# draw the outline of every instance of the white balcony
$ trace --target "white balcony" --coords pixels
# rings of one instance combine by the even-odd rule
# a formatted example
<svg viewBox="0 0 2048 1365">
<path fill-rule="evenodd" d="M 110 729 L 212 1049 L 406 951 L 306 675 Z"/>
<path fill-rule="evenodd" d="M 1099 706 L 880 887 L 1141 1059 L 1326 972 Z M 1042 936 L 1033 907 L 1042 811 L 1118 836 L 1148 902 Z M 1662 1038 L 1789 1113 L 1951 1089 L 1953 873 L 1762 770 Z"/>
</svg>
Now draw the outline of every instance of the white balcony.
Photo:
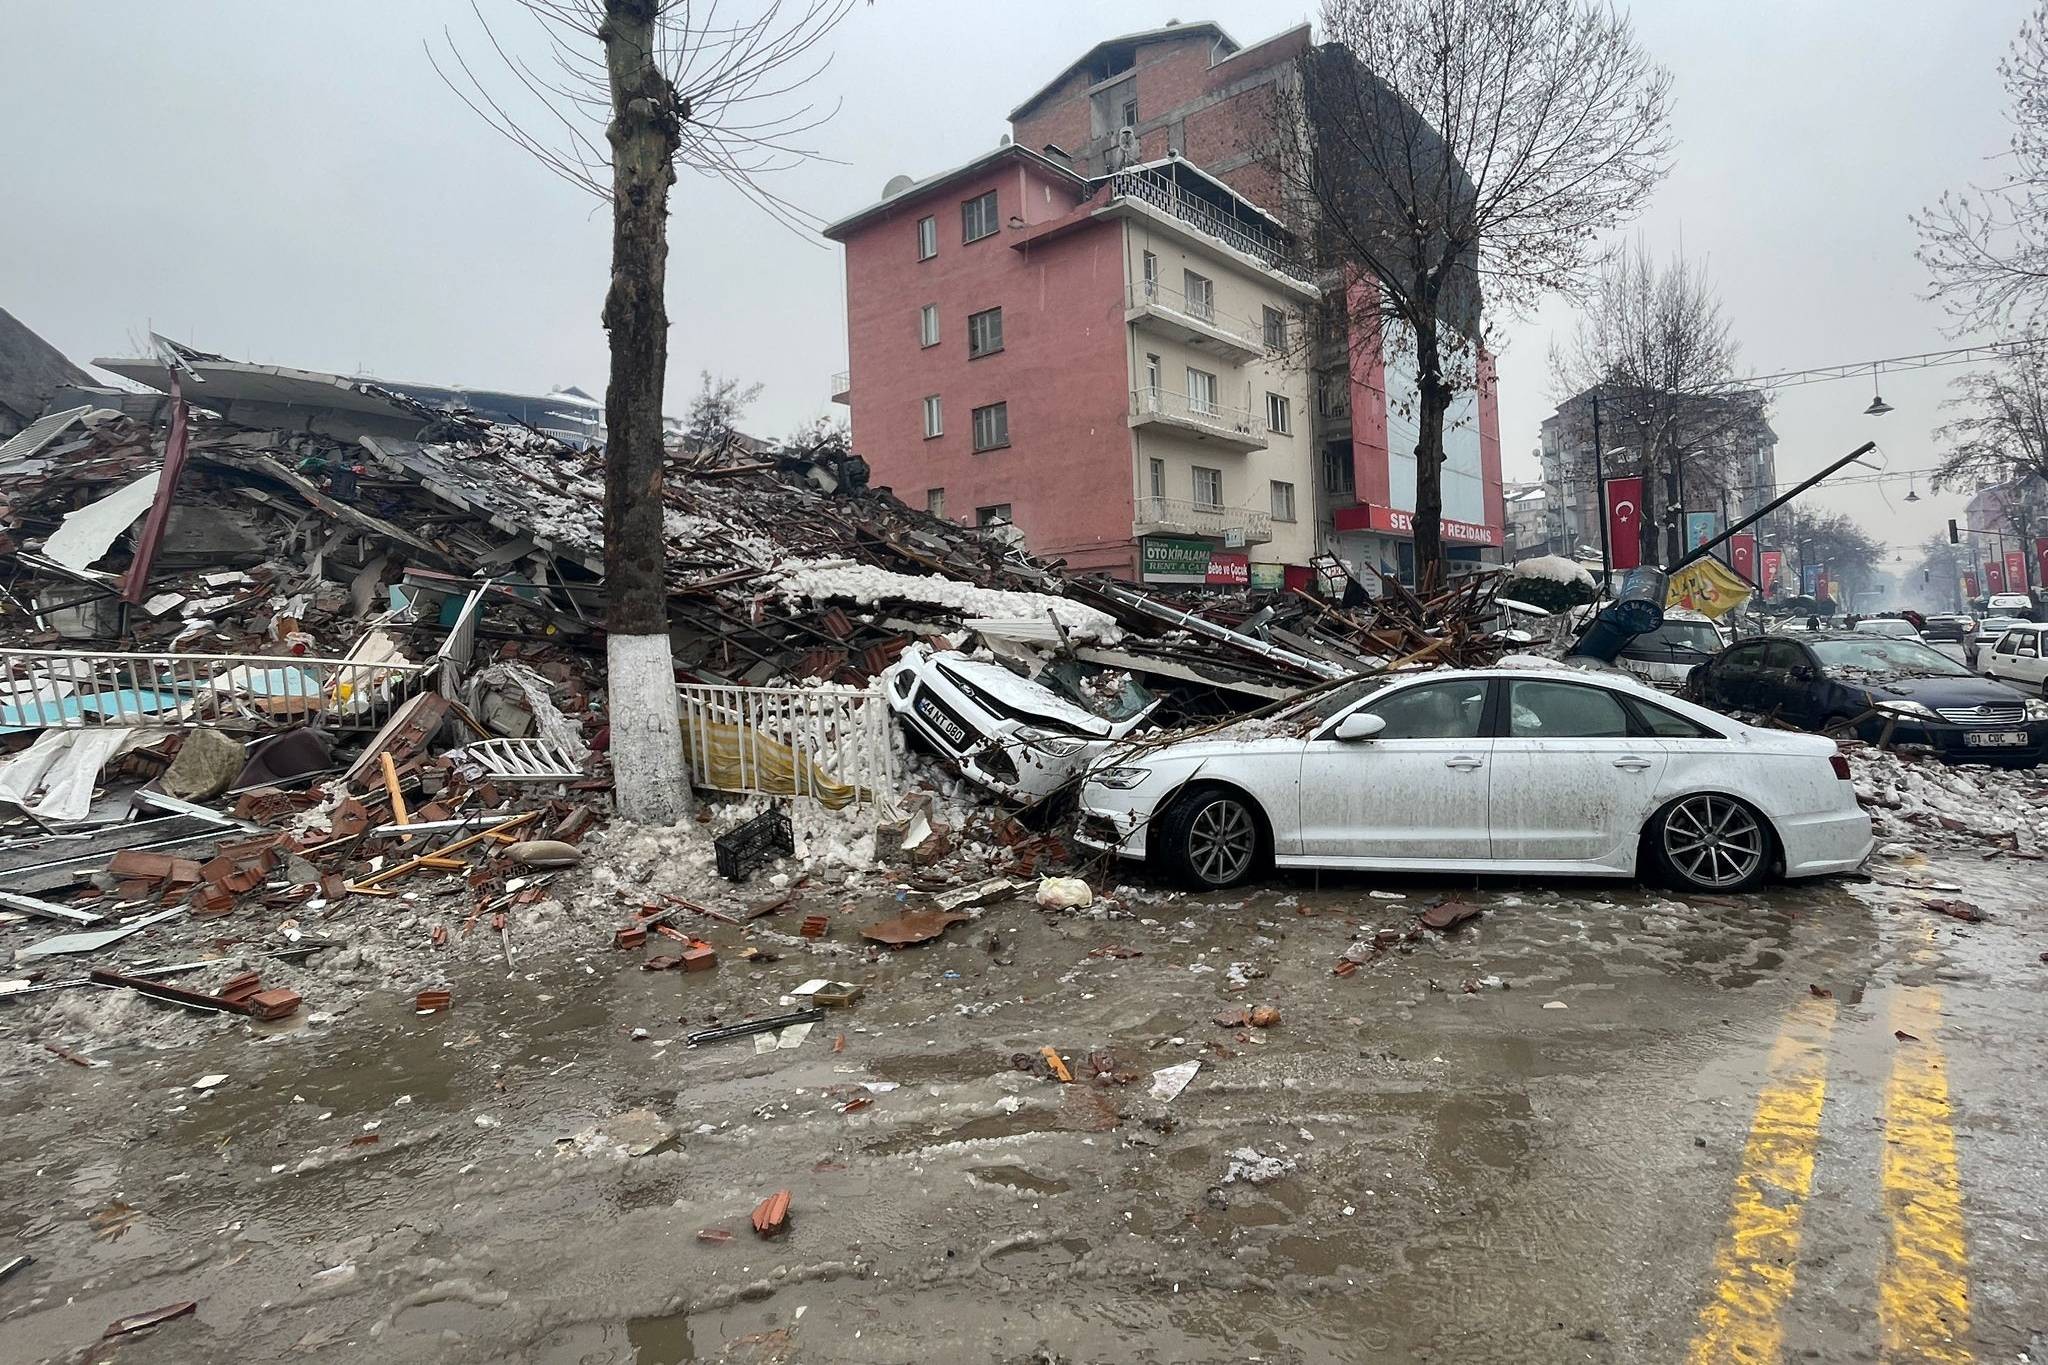
<svg viewBox="0 0 2048 1365">
<path fill-rule="evenodd" d="M 830 383 L 830 400 L 835 403 L 850 405 L 851 388 L 850 381 L 850 371 L 843 371 L 833 374 Z"/>
<path fill-rule="evenodd" d="M 1134 512 L 1133 535 L 1169 535 L 1198 536 L 1222 539 L 1228 546 L 1266 544 L 1272 540 L 1271 516 L 1269 512 L 1192 502 L 1187 500 L 1148 496 L 1138 498 Z"/>
<path fill-rule="evenodd" d="M 1209 352 L 1238 366 L 1264 353 L 1263 324 L 1215 309 L 1212 295 L 1191 296 L 1155 280 L 1135 282 L 1128 291 L 1126 321 L 1177 342 Z"/>
<path fill-rule="evenodd" d="M 1135 167 L 1112 175 L 1111 205 L 1120 201 L 1142 204 L 1195 233 L 1268 270 L 1309 287 L 1312 274 L 1307 264 L 1277 235 L 1239 217 L 1228 216 L 1211 200 L 1191 192 L 1179 183 L 1175 173 L 1156 167 Z"/>
<path fill-rule="evenodd" d="M 1225 449 L 1242 453 L 1267 448 L 1268 440 L 1262 421 L 1255 421 L 1252 411 L 1159 388 L 1138 388 L 1131 392 L 1131 410 L 1127 420 L 1129 427 L 1162 429 Z"/>
</svg>

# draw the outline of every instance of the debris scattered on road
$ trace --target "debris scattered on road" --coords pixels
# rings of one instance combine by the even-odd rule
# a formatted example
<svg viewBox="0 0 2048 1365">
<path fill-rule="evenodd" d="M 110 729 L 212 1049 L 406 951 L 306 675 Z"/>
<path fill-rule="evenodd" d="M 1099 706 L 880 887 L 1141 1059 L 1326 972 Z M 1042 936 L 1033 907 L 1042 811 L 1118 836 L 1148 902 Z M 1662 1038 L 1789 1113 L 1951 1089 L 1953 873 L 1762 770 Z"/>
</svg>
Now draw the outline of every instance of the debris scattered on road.
<svg viewBox="0 0 2048 1365">
<path fill-rule="evenodd" d="M 133 1334 L 194 1313 L 197 1306 L 197 1301 L 184 1301 L 116 1320 L 104 1330 L 102 1341 Z"/>
<path fill-rule="evenodd" d="M 1040 908 L 1057 910 L 1086 908 L 1093 904 L 1093 891 L 1086 882 L 1078 878 L 1047 876 L 1041 878 L 1034 900 Z"/>
<path fill-rule="evenodd" d="M 1417 918 L 1417 924 L 1423 928 L 1440 932 L 1445 932 L 1478 916 L 1481 912 L 1480 907 L 1469 902 L 1457 901 L 1443 901 L 1426 908 Z"/>
<path fill-rule="evenodd" d="M 1281 1023 L 1281 1012 L 1277 1007 L 1270 1005 L 1260 1005 L 1252 1009 L 1249 1014 L 1249 1022 L 1253 1027 L 1263 1029 L 1274 1027 Z"/>
<path fill-rule="evenodd" d="M 786 1189 L 777 1192 L 761 1202 L 752 1213 L 751 1222 L 756 1233 L 765 1238 L 772 1238 L 786 1232 L 790 1214 L 791 1192 Z"/>
<path fill-rule="evenodd" d="M 1153 1082 L 1149 1092 L 1153 1098 L 1168 1103 L 1176 1099 L 1192 1081 L 1200 1069 L 1202 1064 L 1198 1059 L 1155 1070 L 1152 1074 Z"/>
<path fill-rule="evenodd" d="M 1245 1183 L 1255 1185 L 1265 1185 L 1291 1174 L 1296 1168 L 1296 1162 L 1292 1159 L 1262 1153 L 1255 1148 L 1247 1146 L 1229 1152 L 1229 1162 L 1222 1184 Z"/>
<path fill-rule="evenodd" d="M 921 943 L 937 937 L 953 924 L 968 922 L 971 916 L 943 910 L 914 910 L 870 925 L 862 930 L 862 936 L 872 941 L 898 947 Z"/>
</svg>

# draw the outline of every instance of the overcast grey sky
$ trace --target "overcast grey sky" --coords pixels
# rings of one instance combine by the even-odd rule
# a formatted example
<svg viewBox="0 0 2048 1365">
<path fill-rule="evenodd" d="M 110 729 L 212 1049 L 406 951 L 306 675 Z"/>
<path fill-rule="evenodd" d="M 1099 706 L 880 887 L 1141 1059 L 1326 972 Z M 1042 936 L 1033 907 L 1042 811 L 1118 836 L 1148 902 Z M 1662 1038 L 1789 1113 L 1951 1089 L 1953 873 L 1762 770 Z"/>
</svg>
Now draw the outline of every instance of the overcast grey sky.
<svg viewBox="0 0 2048 1365">
<path fill-rule="evenodd" d="M 572 383 L 601 394 L 605 351 L 598 315 L 608 264 L 608 216 L 488 130 L 440 83 L 421 50 L 447 24 L 472 54 L 482 42 L 466 3 L 363 0 L 344 5 L 231 0 L 184 4 L 6 0 L 0 7 L 0 49 L 11 56 L 0 102 L 8 149 L 0 167 L 0 303 L 77 360 L 132 351 L 150 329 L 240 358 L 413 380 L 534 389 Z M 1631 8 L 1644 44 L 1675 73 L 1678 165 L 1639 228 L 1660 255 L 1678 245 L 1709 262 L 1754 373 L 1844 363 L 1946 348 L 1942 318 L 1923 291 L 1907 214 L 1945 189 L 1982 175 L 2005 139 L 1995 65 L 2023 16 L 2024 0 L 1640 0 Z M 836 160 L 783 175 L 775 188 L 827 219 L 869 202 L 893 173 L 929 174 L 996 144 L 1010 107 L 1098 38 L 1175 19 L 1213 18 L 1246 43 L 1310 17 L 1304 0 L 1032 0 L 874 0 L 840 28 L 818 96 L 844 105 L 816 140 Z M 829 409 L 826 380 L 844 362 L 843 287 L 837 248 L 788 234 L 721 184 L 689 178 L 677 186 L 672 227 L 670 412 L 681 412 L 700 368 L 764 383 L 750 426 L 777 435 Z M 1888 417 L 1863 418 L 1869 389 L 1842 382 L 1783 391 L 1777 410 L 1782 475 L 1806 473 L 1874 434 L 1893 470 L 1931 465 L 1938 403 L 1954 370 L 1887 378 Z M 1546 348 L 1572 315 L 1556 306 L 1513 327 L 1500 367 L 1508 476 L 1532 476 L 1538 424 L 1554 402 Z M 1814 498 L 1906 548 L 1961 511 L 1961 499 L 1926 500 L 1907 507 L 1904 486 L 1846 488 Z M 508 0 L 482 0 L 517 43 L 522 19 Z"/>
</svg>

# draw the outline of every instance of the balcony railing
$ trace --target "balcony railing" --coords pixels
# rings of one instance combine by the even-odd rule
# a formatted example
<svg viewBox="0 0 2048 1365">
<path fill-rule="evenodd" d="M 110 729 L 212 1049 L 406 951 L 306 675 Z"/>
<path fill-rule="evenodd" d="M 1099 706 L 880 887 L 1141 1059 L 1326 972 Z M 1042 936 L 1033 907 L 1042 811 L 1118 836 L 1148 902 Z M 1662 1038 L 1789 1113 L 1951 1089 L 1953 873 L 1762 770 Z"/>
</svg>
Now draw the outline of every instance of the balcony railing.
<svg viewBox="0 0 2048 1365">
<path fill-rule="evenodd" d="M 1230 406 L 1155 387 L 1133 389 L 1131 414 L 1135 423 L 1156 420 L 1212 433 L 1232 443 L 1251 448 L 1265 449 L 1267 440 L 1262 426 L 1255 425 L 1250 409 Z"/>
<path fill-rule="evenodd" d="M 1269 512 L 1153 496 L 1138 498 L 1134 517 L 1136 534 L 1175 533 L 1235 540 L 1231 533 L 1238 532 L 1244 544 L 1262 544 L 1272 540 L 1272 520 Z"/>
<path fill-rule="evenodd" d="M 833 374 L 830 381 L 829 395 L 834 401 L 838 401 L 850 394 L 850 371 L 841 371 Z"/>
<path fill-rule="evenodd" d="M 1190 297 L 1186 292 L 1153 280 L 1141 280 L 1129 286 L 1128 307 L 1133 310 L 1147 309 L 1187 325 L 1195 331 L 1209 334 L 1248 355 L 1256 355 L 1264 349 L 1263 324 L 1215 308 L 1212 293 Z"/>
<path fill-rule="evenodd" d="M 1141 169 L 1118 172 L 1112 176 L 1112 196 L 1132 198 L 1148 204 L 1278 272 L 1307 282 L 1313 277 L 1308 265 L 1294 260 L 1277 237 L 1227 217 L 1206 202 L 1188 194 L 1169 179 L 1150 170 Z"/>
</svg>

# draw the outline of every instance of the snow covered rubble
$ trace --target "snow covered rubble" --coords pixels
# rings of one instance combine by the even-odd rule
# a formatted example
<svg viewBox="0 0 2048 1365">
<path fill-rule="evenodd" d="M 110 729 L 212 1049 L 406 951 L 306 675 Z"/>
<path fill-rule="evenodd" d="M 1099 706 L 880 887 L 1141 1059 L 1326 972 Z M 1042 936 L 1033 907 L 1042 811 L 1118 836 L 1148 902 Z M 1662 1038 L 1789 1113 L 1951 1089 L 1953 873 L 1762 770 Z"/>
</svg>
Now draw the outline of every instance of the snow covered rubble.
<svg viewBox="0 0 2048 1365">
<path fill-rule="evenodd" d="M 1981 766 L 1952 766 L 1931 758 L 1905 756 L 1863 745 L 1846 746 L 1859 801 L 1870 814 L 1878 841 L 1916 841 L 1982 849 L 1988 843 L 2021 854 L 2048 854 L 2048 772 L 2034 769 L 2013 770 Z"/>
<path fill-rule="evenodd" d="M 971 627 L 978 622 L 1025 621 L 1036 623 L 1052 618 L 1073 638 L 1108 644 L 1121 640 L 1123 632 L 1109 615 L 1085 604 L 1048 594 L 985 588 L 966 581 L 937 576 L 899 573 L 847 560 L 794 561 L 779 568 L 775 576 L 784 597 L 817 602 L 845 601 L 871 607 L 894 599 L 956 611 Z"/>
</svg>

